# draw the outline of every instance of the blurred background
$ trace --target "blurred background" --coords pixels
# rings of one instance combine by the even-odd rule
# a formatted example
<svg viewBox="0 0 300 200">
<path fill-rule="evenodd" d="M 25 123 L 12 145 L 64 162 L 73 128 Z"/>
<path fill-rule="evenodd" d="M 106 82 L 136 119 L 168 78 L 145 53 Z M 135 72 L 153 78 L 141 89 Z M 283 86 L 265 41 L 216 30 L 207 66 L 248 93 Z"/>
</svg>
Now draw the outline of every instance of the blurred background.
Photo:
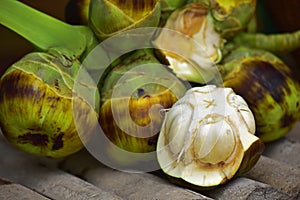
<svg viewBox="0 0 300 200">
<path fill-rule="evenodd" d="M 300 0 L 258 0 L 258 5 L 259 31 L 267 33 L 284 32 L 291 32 L 300 29 Z M 11 31 L 0 25 L 0 42 L 1 46 L 0 51 L 0 76 L 5 70 L 5 69 L 26 54 L 34 50 L 31 44 L 15 33 Z M 37 9 L 55 17 L 62 20 L 65 20 L 64 11 L 65 13 L 65 7 L 69 0 L 20 0 L 23 2 Z M 299 68 L 300 62 L 300 50 L 298 50 L 294 52 L 293 51 L 292 55 L 285 58 L 288 64 Z"/>
</svg>

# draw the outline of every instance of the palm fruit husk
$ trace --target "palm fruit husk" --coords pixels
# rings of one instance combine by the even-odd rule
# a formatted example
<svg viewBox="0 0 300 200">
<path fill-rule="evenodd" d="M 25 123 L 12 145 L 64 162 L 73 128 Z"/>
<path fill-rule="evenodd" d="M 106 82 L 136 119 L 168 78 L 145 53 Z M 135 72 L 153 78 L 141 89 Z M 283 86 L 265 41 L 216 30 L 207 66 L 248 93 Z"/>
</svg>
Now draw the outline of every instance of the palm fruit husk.
<svg viewBox="0 0 300 200">
<path fill-rule="evenodd" d="M 277 140 L 281 138 L 289 132 L 294 127 L 300 116 L 300 87 L 298 75 L 280 59 L 273 54 L 266 51 L 241 47 L 233 51 L 229 56 L 224 59 L 224 65 L 220 68 L 223 78 L 224 86 L 233 88 L 234 91 L 245 99 L 253 113 L 256 121 L 256 135 L 261 138 L 264 142 L 269 142 Z"/>
<path fill-rule="evenodd" d="M 244 99 L 240 96 L 235 94 L 231 88 L 223 88 L 212 85 L 201 86 L 189 89 L 184 96 L 176 102 L 166 114 L 158 140 L 157 149 L 157 156 L 159 164 L 164 172 L 170 180 L 176 184 L 186 187 L 198 190 L 211 189 L 217 186 L 224 184 L 239 175 L 241 175 L 249 170 L 255 165 L 263 151 L 264 147 L 262 140 L 255 135 L 255 121 L 252 113 Z"/>
<path fill-rule="evenodd" d="M 145 27 L 156 27 L 159 23 L 161 12 L 161 6 L 159 0 L 144 0 L 136 1 L 104 0 L 91 0 L 89 14 L 89 25 L 99 39 L 101 41 L 121 32 L 131 29 Z"/>
<path fill-rule="evenodd" d="M 221 34 L 223 38 L 230 39 L 236 35 L 240 31 L 246 30 L 250 22 L 252 22 L 255 17 L 257 0 L 189 0 L 188 3 L 200 3 L 206 5 L 210 7 L 211 13 L 216 30 Z"/>
<path fill-rule="evenodd" d="M 229 39 L 233 37 L 238 33 L 244 30 L 246 30 L 249 24 L 255 16 L 256 9 L 256 5 L 257 1 L 255 0 L 226 0 L 228 1 L 220 0 L 213 0 L 211 4 L 213 8 L 212 11 L 212 15 L 214 19 L 215 26 L 217 30 L 224 38 Z"/>
<path fill-rule="evenodd" d="M 98 114 L 96 108 L 79 95 L 73 88 L 75 78 L 80 65 L 80 62 L 74 62 L 73 66 L 65 67 L 60 59 L 48 53 L 41 53 L 35 52 L 27 55 L 10 67 L 8 69 L 0 79 L 0 126 L 3 134 L 11 144 L 26 152 L 37 156 L 57 158 L 65 157 L 77 152 L 83 148 L 82 140 L 88 140 L 89 135 L 92 133 L 98 123 Z"/>
<path fill-rule="evenodd" d="M 214 65 L 220 61 L 221 57 L 221 51 L 224 41 L 219 33 L 215 30 L 209 8 L 207 5 L 198 3 L 190 3 L 176 10 L 171 14 L 162 30 L 158 32 L 153 42 L 154 47 L 159 49 L 158 53 L 168 62 L 169 66 L 179 78 L 192 82 L 203 84 L 211 81 L 214 77 L 217 70 L 215 70 Z"/>
<path fill-rule="evenodd" d="M 182 81 L 177 78 L 163 65 L 156 59 L 151 49 L 142 49 L 134 52 L 115 62 L 111 68 L 100 82 L 101 105 L 100 110 L 100 124 L 105 134 L 114 145 L 125 151 L 139 153 L 155 151 L 158 135 L 164 116 L 162 110 L 171 107 L 184 93 L 187 86 Z"/>
<path fill-rule="evenodd" d="M 188 81 L 203 84 L 211 82 L 214 78 L 217 72 L 214 65 L 221 61 L 223 48 L 225 43 L 241 31 L 249 29 L 249 25 L 255 17 L 256 4 L 256 0 L 245 0 L 241 1 L 231 0 L 227 1 L 211 0 L 192 0 L 187 2 L 184 6 L 177 9 L 170 15 L 164 24 L 163 28 L 174 30 L 175 31 L 159 31 L 152 44 L 161 51 L 159 53 L 169 64 L 171 69 L 175 72 L 177 76 Z M 176 35 L 174 32 L 179 32 Z"/>
<path fill-rule="evenodd" d="M 97 102 L 98 95 L 96 86 L 89 84 L 91 78 L 87 73 L 81 80 L 77 80 L 78 71 L 80 68 L 81 62 L 85 57 L 98 43 L 98 42 L 91 29 L 87 26 L 73 26 L 35 9 L 19 1 L 4 0 L 0 2 L 0 23 L 6 27 L 12 30 L 30 42 L 39 52 L 30 53 L 14 64 L 10 66 L 0 80 L 0 124 L 2 132 L 9 142 L 25 152 L 39 156 L 58 158 L 67 156 L 76 152 L 84 147 L 82 142 L 86 142 L 98 123 L 98 117 L 99 102 L 98 105 L 86 100 L 86 96 L 82 95 L 83 92 L 75 89 L 73 85 L 80 84 L 82 90 L 93 91 L 92 95 L 88 99 Z"/>
</svg>

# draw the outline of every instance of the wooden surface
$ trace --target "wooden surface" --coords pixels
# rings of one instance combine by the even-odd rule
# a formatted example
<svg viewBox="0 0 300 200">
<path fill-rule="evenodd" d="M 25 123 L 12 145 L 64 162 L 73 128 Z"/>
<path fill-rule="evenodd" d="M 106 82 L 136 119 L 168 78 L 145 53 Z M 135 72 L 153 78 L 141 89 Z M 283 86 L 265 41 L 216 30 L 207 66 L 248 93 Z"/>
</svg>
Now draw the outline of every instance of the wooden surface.
<svg viewBox="0 0 300 200">
<path fill-rule="evenodd" d="M 34 157 L 12 147 L 0 133 L 0 198 L 5 199 L 18 200 L 23 195 L 24 199 L 83 199 L 112 199 L 117 200 L 121 199 L 138 200 L 142 199 L 149 200 L 155 199 L 159 200 L 206 199 L 229 199 L 276 200 L 288 200 L 292 199 L 296 200 L 300 198 L 300 161 L 299 157 L 300 141 L 300 121 L 297 125 L 287 136 L 275 142 L 267 144 L 264 154 L 253 168 L 244 176 L 235 178 L 228 183 L 220 187 L 208 191 L 194 190 L 190 190 L 183 187 L 179 187 L 169 182 L 163 174 L 159 171 L 148 173 L 127 173 L 110 168 L 102 164 L 91 156 L 85 149 L 65 159 L 50 159 Z"/>
<path fill-rule="evenodd" d="M 300 121 L 292 132 L 280 140 L 266 145 L 264 154 L 252 170 L 242 177 L 236 178 L 224 186 L 208 191 L 195 191 L 173 185 L 160 173 L 125 173 L 106 167 L 96 160 L 84 150 L 65 159 L 56 160 L 37 158 L 26 154 L 14 148 L 0 135 L 0 199 L 16 200 L 23 199 L 116 199 L 159 199 L 163 200 L 168 199 L 256 199 L 300 199 Z M 271 0 L 265 0 L 267 9 L 272 10 L 270 15 L 278 26 L 278 30 L 287 31 L 300 29 L 300 15 L 299 0 L 280 0 L 275 3 Z M 32 46 L 19 36 L 3 27 L 0 27 L 0 41 L 1 45 L 0 56 L 0 75 L 4 69 L 25 54 L 33 50 Z M 25 0 L 26 3 L 58 18 L 63 19 L 64 6 L 68 0 Z M 295 53 L 295 58 L 299 64 L 300 56 Z"/>
</svg>

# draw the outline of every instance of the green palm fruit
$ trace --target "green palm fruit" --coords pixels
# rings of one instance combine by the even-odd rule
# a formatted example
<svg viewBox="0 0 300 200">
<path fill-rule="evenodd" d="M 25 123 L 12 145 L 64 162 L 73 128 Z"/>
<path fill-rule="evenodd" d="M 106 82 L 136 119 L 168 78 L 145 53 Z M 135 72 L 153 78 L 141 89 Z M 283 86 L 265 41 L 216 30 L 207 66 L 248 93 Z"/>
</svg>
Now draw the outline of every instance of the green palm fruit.
<svg viewBox="0 0 300 200">
<path fill-rule="evenodd" d="M 230 38 L 234 37 L 237 33 L 242 31 L 243 30 L 247 29 L 247 28 L 249 24 L 255 16 L 256 8 L 256 0 L 226 0 L 228 1 L 220 0 L 213 0 L 212 3 L 212 7 L 214 7 L 214 9 L 212 9 L 212 15 L 214 18 L 215 28 L 216 26 L 217 31 L 221 33 L 223 37 L 227 39 Z"/>
<path fill-rule="evenodd" d="M 257 0 L 189 0 L 188 3 L 200 3 L 209 6 L 211 11 L 211 16 L 213 17 L 213 21 L 216 29 L 222 36 L 224 38 L 228 39 L 233 37 L 239 32 L 248 28 L 249 22 L 253 22 L 253 18 L 255 18 L 256 6 Z"/>
<path fill-rule="evenodd" d="M 227 41 L 240 32 L 248 29 L 255 16 L 256 0 L 245 0 L 241 1 L 231 0 L 227 1 L 213 0 L 189 0 L 186 5 L 175 10 L 168 18 L 163 27 L 175 31 L 159 31 L 153 42 L 154 46 L 159 49 L 159 53 L 168 63 L 171 69 L 175 72 L 177 76 L 185 80 L 196 83 L 205 84 L 213 81 L 218 70 L 215 69 L 215 65 L 222 59 L 222 53 L 225 52 L 224 47 Z"/>
<path fill-rule="evenodd" d="M 121 59 L 112 66 L 110 71 L 104 77 L 99 86 L 100 90 L 101 104 L 99 121 L 104 133 L 113 144 L 126 151 L 138 153 L 142 153 L 155 151 L 158 133 L 163 119 L 162 110 L 171 107 L 183 94 L 187 87 L 178 79 L 164 66 L 154 57 L 152 50 L 148 49 L 142 49 L 134 52 L 129 55 L 126 54 L 125 58 Z"/>
<path fill-rule="evenodd" d="M 30 53 L 11 66 L 0 79 L 0 126 L 4 135 L 11 144 L 28 153 L 39 156 L 57 158 L 67 156 L 76 152 L 83 148 L 82 140 L 87 140 L 90 133 L 92 133 L 98 123 L 98 115 L 95 108 L 73 90 L 74 78 L 80 65 L 79 61 L 74 63 L 72 67 L 66 67 L 58 58 L 47 53 Z M 79 134 L 82 134 L 81 138 Z"/>
<path fill-rule="evenodd" d="M 255 121 L 252 113 L 244 99 L 240 96 L 235 94 L 231 88 L 223 88 L 212 85 L 208 85 L 201 87 L 194 87 L 187 91 L 185 95 L 174 104 L 171 109 L 167 112 L 159 135 L 157 147 L 157 157 L 159 164 L 163 171 L 167 174 L 171 181 L 179 185 L 199 190 L 204 189 L 209 189 L 227 182 L 236 176 L 241 175 L 251 169 L 256 163 L 263 151 L 264 145 L 260 138 L 254 135 L 255 131 Z"/>
<path fill-rule="evenodd" d="M 299 118 L 300 116 L 300 84 L 296 75 L 284 62 L 274 55 L 268 52 L 261 50 L 255 50 L 242 47 L 235 50 L 228 56 L 224 60 L 224 65 L 220 67 L 225 87 L 231 87 L 234 91 L 245 99 L 253 113 L 256 121 L 256 135 L 261 138 L 264 142 L 270 142 L 279 139 L 288 133 L 293 127 Z"/>
<path fill-rule="evenodd" d="M 83 148 L 82 141 L 86 142 L 95 127 L 98 123 L 97 111 L 100 107 L 96 104 L 91 104 L 87 99 L 97 101 L 97 86 L 93 87 L 89 82 L 90 78 L 88 74 L 77 81 L 77 74 L 80 67 L 80 63 L 85 57 L 98 43 L 98 42 L 92 31 L 86 26 L 74 26 L 63 22 L 30 7 L 18 1 L 10 0 L 2 0 L 0 3 L 0 23 L 23 37 L 33 44 L 41 52 L 30 53 L 11 66 L 0 79 L 0 126 L 5 137 L 14 145 L 24 151 L 35 155 L 49 157 L 64 157 L 76 152 Z M 83 91 L 94 91 L 90 97 L 83 96 L 84 92 L 80 91 L 73 86 L 77 83 Z"/>
<path fill-rule="evenodd" d="M 156 27 L 159 23 L 161 11 L 161 6 L 159 0 L 145 0 L 135 1 L 129 0 L 125 1 L 115 0 L 91 0 L 89 14 L 89 25 L 99 39 L 101 41 L 121 32 L 131 29 L 145 27 Z"/>
<path fill-rule="evenodd" d="M 77 25 L 88 25 L 89 11 L 90 0 L 69 0 L 65 8 L 65 14 L 66 22 L 70 24 Z"/>
</svg>

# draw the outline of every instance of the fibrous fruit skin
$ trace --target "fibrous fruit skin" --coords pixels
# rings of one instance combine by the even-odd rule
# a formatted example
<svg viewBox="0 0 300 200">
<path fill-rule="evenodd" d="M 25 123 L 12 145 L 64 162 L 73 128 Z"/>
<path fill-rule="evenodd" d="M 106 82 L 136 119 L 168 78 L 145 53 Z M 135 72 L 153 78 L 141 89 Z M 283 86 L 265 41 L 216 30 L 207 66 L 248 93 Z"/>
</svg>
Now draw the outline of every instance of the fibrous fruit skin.
<svg viewBox="0 0 300 200">
<path fill-rule="evenodd" d="M 234 91 L 245 99 L 253 113 L 256 121 L 256 135 L 261 138 L 264 142 L 269 142 L 277 140 L 281 138 L 289 132 L 294 126 L 300 116 L 300 84 L 292 70 L 281 60 L 272 54 L 262 50 L 256 50 L 245 48 L 239 48 L 231 53 L 228 57 L 224 59 L 224 68 L 223 75 L 224 86 L 233 88 Z"/>
<path fill-rule="evenodd" d="M 188 3 L 197 3 L 205 5 L 209 7 L 216 31 L 220 33 L 223 38 L 230 39 L 234 37 L 238 33 L 242 31 L 246 30 L 250 22 L 255 18 L 256 6 L 257 0 L 188 0 Z"/>
<path fill-rule="evenodd" d="M 163 120 L 163 116 L 159 110 L 165 108 L 170 108 L 177 100 L 176 96 L 168 89 L 163 87 L 158 89 L 159 94 L 152 93 L 149 90 L 141 88 L 137 90 L 145 90 L 144 94 L 138 97 L 133 97 L 116 99 L 112 99 L 105 102 L 101 107 L 100 123 L 103 130 L 109 139 L 119 147 L 127 151 L 139 153 L 155 151 L 159 129 Z M 126 126 L 126 124 L 130 125 L 135 124 L 134 126 L 122 130 L 122 126 Z M 114 115 L 111 107 L 118 105 L 115 109 L 115 114 Z M 145 126 L 145 131 L 138 130 Z M 129 112 L 130 116 L 126 116 L 127 112 Z M 146 128 L 149 124 L 152 127 Z M 151 116 L 151 111 L 154 114 Z M 120 121 L 116 122 L 117 118 Z M 156 109 L 153 107 L 158 106 Z M 159 92 L 160 89 L 163 92 Z M 130 130 L 130 133 L 126 132 Z"/>
<path fill-rule="evenodd" d="M 88 136 L 95 127 L 97 123 L 97 114 L 91 105 L 81 97 L 76 95 L 76 93 L 73 89 L 73 81 L 71 74 L 77 71 L 71 72 L 72 68 L 69 68 L 69 73 L 61 70 L 61 62 L 55 57 L 46 53 L 30 53 L 10 67 L 0 79 L 0 126 L 4 135 L 11 144 L 26 152 L 37 156 L 58 158 L 67 156 L 76 152 L 84 147 L 82 140 L 88 139 Z"/>
<path fill-rule="evenodd" d="M 262 153 L 264 146 L 260 139 L 254 135 L 255 131 L 255 121 L 252 113 L 247 104 L 241 96 L 236 95 L 231 88 L 219 88 L 214 85 L 208 85 L 201 87 L 194 87 L 187 91 L 185 95 L 174 104 L 171 109 L 167 112 L 159 135 L 157 147 L 157 156 L 159 164 L 162 169 L 168 176 L 173 177 L 174 182 L 185 186 L 190 184 L 199 189 L 210 188 L 227 182 L 234 177 L 251 169 L 255 164 Z"/>
<path fill-rule="evenodd" d="M 169 108 L 183 95 L 186 90 L 186 86 L 178 79 L 164 66 L 156 59 L 151 50 L 140 49 L 126 57 L 113 67 L 109 73 L 104 78 L 103 84 L 100 85 L 101 102 L 100 115 L 99 119 L 101 127 L 103 131 L 113 144 L 126 151 L 138 153 L 150 152 L 155 151 L 157 141 L 157 137 L 164 117 L 161 109 Z"/>
<path fill-rule="evenodd" d="M 107 0 L 91 0 L 89 14 L 89 25 L 99 39 L 101 41 L 102 41 L 114 35 L 124 31 L 136 28 L 149 27 L 154 27 L 158 26 L 160 18 L 161 10 L 161 6 L 160 1 L 156 0 L 149 0 L 129 1 Z"/>
</svg>

